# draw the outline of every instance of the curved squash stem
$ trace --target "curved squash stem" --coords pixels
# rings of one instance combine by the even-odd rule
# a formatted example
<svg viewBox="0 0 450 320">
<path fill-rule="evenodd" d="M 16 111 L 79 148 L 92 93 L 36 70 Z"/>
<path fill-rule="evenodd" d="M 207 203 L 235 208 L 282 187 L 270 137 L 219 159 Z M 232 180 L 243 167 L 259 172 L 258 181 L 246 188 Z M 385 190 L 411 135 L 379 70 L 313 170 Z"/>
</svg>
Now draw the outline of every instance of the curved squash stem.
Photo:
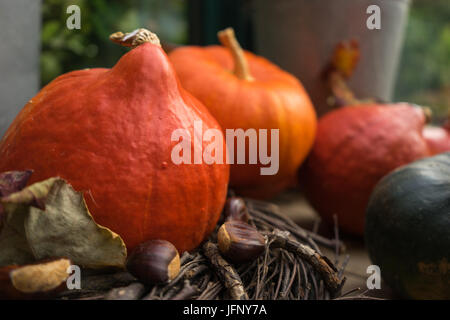
<svg viewBox="0 0 450 320">
<path fill-rule="evenodd" d="M 140 28 L 128 33 L 117 32 L 110 35 L 109 38 L 112 42 L 119 44 L 126 47 L 130 47 L 134 48 L 144 43 L 149 43 L 157 45 L 161 47 L 160 41 L 158 37 L 153 33 L 146 29 Z"/>
<path fill-rule="evenodd" d="M 233 56 L 234 64 L 234 69 L 233 73 L 240 79 L 250 81 L 254 80 L 250 73 L 249 67 L 246 58 L 245 60 L 244 52 L 237 40 L 234 31 L 231 27 L 226 29 L 218 32 L 218 38 L 222 45 L 228 48 Z"/>
</svg>

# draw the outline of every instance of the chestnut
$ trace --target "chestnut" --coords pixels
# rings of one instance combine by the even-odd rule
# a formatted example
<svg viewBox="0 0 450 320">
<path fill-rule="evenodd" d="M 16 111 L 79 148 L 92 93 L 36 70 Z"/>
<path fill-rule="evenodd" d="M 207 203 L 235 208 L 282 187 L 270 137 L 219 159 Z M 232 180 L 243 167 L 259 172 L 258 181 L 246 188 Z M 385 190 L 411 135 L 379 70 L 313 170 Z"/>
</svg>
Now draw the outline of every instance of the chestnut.
<svg viewBox="0 0 450 320">
<path fill-rule="evenodd" d="M 180 259 L 178 251 L 173 244 L 165 240 L 150 240 L 139 245 L 128 255 L 126 266 L 128 271 L 140 281 L 149 285 L 169 282 L 177 276 L 180 270 Z"/>
<path fill-rule="evenodd" d="M 230 197 L 226 202 L 224 210 L 224 217 L 225 221 L 233 221 L 235 220 L 244 222 L 248 222 L 250 216 L 246 206 L 245 202 L 242 198 L 238 197 Z"/>
<path fill-rule="evenodd" d="M 243 263 L 251 261 L 257 258 L 265 249 L 265 238 L 260 234 L 256 228 L 242 221 L 227 221 L 219 228 L 218 235 L 218 244 L 220 252 L 224 256 L 230 261 L 234 263 Z"/>
<path fill-rule="evenodd" d="M 32 264 L 24 265 L 13 265 L 5 266 L 0 268 L 0 299 L 45 299 L 54 297 L 58 293 L 68 287 L 66 283 L 69 276 L 68 269 L 71 265 L 71 260 L 64 258 L 43 260 Z"/>
</svg>

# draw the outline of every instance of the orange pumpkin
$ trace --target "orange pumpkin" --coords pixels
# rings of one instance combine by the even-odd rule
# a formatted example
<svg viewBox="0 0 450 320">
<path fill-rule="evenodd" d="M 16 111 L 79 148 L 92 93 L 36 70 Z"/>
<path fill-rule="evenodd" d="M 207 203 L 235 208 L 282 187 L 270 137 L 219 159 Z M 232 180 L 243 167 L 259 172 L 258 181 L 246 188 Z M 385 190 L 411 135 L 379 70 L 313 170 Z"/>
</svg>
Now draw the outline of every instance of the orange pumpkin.
<svg viewBox="0 0 450 320">
<path fill-rule="evenodd" d="M 261 175 L 260 169 L 267 166 L 259 163 L 251 165 L 248 160 L 249 147 L 247 142 L 246 151 L 247 160 L 245 164 L 232 163 L 230 183 L 238 193 L 252 196 L 265 197 L 273 195 L 294 181 L 296 172 L 312 146 L 316 130 L 316 114 L 310 99 L 301 84 L 295 77 L 263 58 L 241 49 L 234 36 L 233 30 L 229 28 L 217 34 L 223 46 L 214 45 L 205 47 L 187 46 L 175 49 L 169 55 L 184 88 L 204 103 L 224 129 L 279 129 L 279 171 L 274 175 Z M 271 151 L 271 145 L 266 149 Z"/>
<path fill-rule="evenodd" d="M 140 29 L 130 34 L 124 35 L 120 33 L 112 35 L 113 39 L 134 48 L 122 57 L 112 69 L 93 69 L 70 72 L 55 79 L 28 102 L 7 131 L 0 143 L 0 171 L 34 169 L 30 183 L 54 176 L 63 177 L 77 189 L 85 192 L 85 199 L 96 222 L 113 230 L 123 238 L 129 250 L 144 241 L 152 239 L 164 239 L 170 241 L 181 251 L 193 249 L 200 244 L 215 227 L 225 201 L 230 168 L 225 164 L 174 164 L 171 158 L 172 149 L 178 142 L 170 140 L 172 132 L 177 129 L 187 129 L 197 140 L 204 132 L 194 131 L 194 120 L 203 121 L 203 131 L 212 128 L 221 132 L 220 126 L 203 105 L 181 88 L 173 68 L 155 35 L 144 29 Z M 205 148 L 208 143 L 204 142 L 199 144 Z"/>
</svg>

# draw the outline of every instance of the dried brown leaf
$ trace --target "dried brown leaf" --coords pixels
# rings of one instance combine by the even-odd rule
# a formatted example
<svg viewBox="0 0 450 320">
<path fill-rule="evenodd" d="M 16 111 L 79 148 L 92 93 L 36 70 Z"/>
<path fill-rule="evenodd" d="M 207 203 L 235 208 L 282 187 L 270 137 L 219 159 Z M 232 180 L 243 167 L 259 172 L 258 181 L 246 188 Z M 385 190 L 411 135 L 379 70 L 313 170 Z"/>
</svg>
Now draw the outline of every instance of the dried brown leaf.
<svg viewBox="0 0 450 320">
<path fill-rule="evenodd" d="M 4 207 L 6 216 L 4 228 L 0 232 L 0 265 L 23 264 L 50 257 L 66 257 L 71 259 L 74 264 L 91 268 L 116 267 L 124 267 L 126 257 L 126 248 L 124 243 L 118 235 L 110 230 L 97 224 L 89 212 L 83 197 L 82 193 L 75 191 L 67 182 L 59 178 L 51 178 L 44 181 L 36 183 L 20 191 L 9 195 L 0 199 L 0 204 Z"/>
</svg>

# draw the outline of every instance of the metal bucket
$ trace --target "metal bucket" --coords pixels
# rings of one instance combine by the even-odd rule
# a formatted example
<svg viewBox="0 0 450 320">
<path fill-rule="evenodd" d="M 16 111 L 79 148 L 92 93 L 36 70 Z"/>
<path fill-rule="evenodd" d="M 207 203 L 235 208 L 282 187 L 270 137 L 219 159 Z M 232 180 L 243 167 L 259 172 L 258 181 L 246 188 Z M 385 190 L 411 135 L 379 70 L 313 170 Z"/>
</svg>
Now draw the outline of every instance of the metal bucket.
<svg viewBox="0 0 450 320">
<path fill-rule="evenodd" d="M 41 6 L 41 1 L 17 0 L 12 1 L 0 1 L 0 74 L 2 77 L 0 84 L 0 140 L 12 121 L 25 104 L 36 94 L 39 88 L 39 66 L 40 44 Z"/>
<path fill-rule="evenodd" d="M 253 4 L 253 18 L 255 29 L 255 43 L 256 51 L 298 77 L 304 85 L 311 97 L 319 115 L 323 114 L 331 108 L 326 104 L 327 92 L 320 76 L 330 58 L 335 45 L 340 41 L 354 38 L 359 41 L 361 52 L 360 61 L 349 84 L 354 91 L 357 97 L 371 97 L 380 99 L 384 101 L 391 101 L 399 59 L 403 43 L 404 33 L 407 20 L 410 0 L 255 0 Z M 381 29 L 368 30 L 366 23 L 369 16 L 366 11 L 370 5 L 378 5 L 381 10 Z"/>
</svg>

